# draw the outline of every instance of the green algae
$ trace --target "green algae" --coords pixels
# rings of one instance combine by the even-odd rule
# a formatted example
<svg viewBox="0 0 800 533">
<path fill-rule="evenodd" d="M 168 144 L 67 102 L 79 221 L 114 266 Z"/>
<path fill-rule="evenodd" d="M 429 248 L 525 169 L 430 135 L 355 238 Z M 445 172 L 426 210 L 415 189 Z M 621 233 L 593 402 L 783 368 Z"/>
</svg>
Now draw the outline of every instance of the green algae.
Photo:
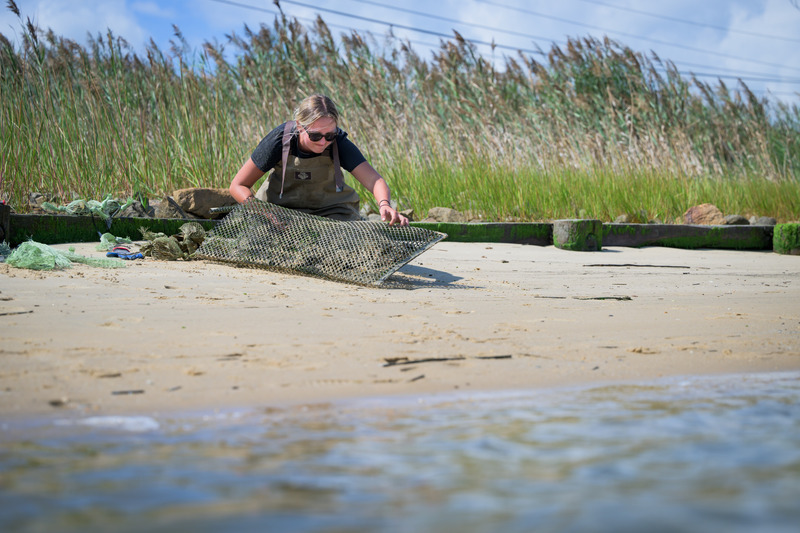
<svg viewBox="0 0 800 533">
<path fill-rule="evenodd" d="M 553 234 L 553 244 L 559 248 L 572 251 L 598 251 L 602 249 L 603 241 L 603 225 L 600 220 L 592 219 L 576 219 L 574 220 L 559 220 L 554 223 Z"/>
<path fill-rule="evenodd" d="M 418 227 L 448 234 L 447 240 L 455 242 L 488 242 L 545 245 L 552 244 L 552 225 L 548 223 L 475 223 L 415 222 L 411 225 Z"/>
<path fill-rule="evenodd" d="M 773 250 L 777 253 L 791 255 L 800 255 L 800 224 L 796 223 L 788 223 L 784 224 L 779 224 L 775 226 L 773 236 Z"/>
</svg>

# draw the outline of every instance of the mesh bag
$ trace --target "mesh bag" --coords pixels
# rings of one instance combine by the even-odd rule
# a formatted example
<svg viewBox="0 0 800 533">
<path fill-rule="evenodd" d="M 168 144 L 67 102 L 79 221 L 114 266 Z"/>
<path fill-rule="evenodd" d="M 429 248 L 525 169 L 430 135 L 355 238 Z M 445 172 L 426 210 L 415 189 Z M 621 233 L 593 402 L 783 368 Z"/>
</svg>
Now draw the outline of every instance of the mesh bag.
<svg viewBox="0 0 800 533">
<path fill-rule="evenodd" d="M 270 203 L 254 199 L 237 206 L 209 232 L 194 257 L 230 263 L 240 266 L 255 267 L 301 274 L 364 285 L 379 285 L 394 272 L 444 238 L 447 234 L 409 226 L 402 227 L 364 221 L 341 222 L 284 208 Z"/>
</svg>

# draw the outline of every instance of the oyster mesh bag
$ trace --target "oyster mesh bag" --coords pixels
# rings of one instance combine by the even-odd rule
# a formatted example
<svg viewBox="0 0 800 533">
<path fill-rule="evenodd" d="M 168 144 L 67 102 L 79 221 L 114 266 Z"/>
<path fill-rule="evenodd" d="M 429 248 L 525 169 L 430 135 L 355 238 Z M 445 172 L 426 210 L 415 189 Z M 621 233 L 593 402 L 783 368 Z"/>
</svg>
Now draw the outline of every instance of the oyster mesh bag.
<svg viewBox="0 0 800 533">
<path fill-rule="evenodd" d="M 194 257 L 230 263 L 240 266 L 261 268 L 302 274 L 363 285 L 379 285 L 394 272 L 444 238 L 446 234 L 412 226 L 390 226 L 384 223 L 361 221 L 341 222 L 280 207 L 274 204 L 254 199 L 233 208 L 208 234 Z"/>
</svg>

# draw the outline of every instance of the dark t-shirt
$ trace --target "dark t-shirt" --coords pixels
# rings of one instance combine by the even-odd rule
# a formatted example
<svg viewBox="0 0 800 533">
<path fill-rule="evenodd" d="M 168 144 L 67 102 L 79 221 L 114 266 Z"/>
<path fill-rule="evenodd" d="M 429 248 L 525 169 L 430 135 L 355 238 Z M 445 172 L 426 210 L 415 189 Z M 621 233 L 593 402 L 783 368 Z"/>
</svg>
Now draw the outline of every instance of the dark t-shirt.
<svg viewBox="0 0 800 533">
<path fill-rule="evenodd" d="M 281 162 L 282 152 L 282 140 L 285 123 L 274 129 L 263 138 L 252 153 L 251 159 L 256 166 L 265 173 L 270 171 Z M 360 151 L 347 137 L 347 133 L 338 128 L 336 141 L 338 148 L 341 167 L 350 172 L 366 160 Z M 322 157 L 333 157 L 329 146 L 322 154 L 305 153 L 298 148 L 298 136 L 294 135 L 290 142 L 290 155 L 295 155 L 301 158 Z"/>
</svg>

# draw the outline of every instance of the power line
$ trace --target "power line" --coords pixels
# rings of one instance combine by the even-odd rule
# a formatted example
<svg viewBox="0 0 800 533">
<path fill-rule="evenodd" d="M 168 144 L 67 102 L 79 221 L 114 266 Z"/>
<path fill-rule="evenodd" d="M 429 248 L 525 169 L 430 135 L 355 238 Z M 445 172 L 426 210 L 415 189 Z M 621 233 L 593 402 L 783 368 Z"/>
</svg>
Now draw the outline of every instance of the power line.
<svg viewBox="0 0 800 533">
<path fill-rule="evenodd" d="M 352 1 L 416 15 L 432 19 L 441 20 L 454 23 L 465 26 L 491 30 L 533 39 L 551 40 L 545 37 L 538 36 L 516 32 L 506 29 L 497 28 L 480 24 L 465 22 L 450 18 L 386 4 L 372 0 L 350 0 Z M 539 16 L 550 18 L 574 24 L 582 24 L 577 22 L 556 17 L 552 17 L 538 13 L 533 13 Z M 682 62 L 681 65 L 692 66 L 696 66 L 700 68 L 712 69 L 721 67 L 713 67 Z M 743 74 L 748 74 L 756 76 L 769 76 L 761 73 L 734 71 Z M 511 7 L 487 1 L 477 0 L 478 2 L 510 8 Z M 612 31 L 602 28 L 590 27 L 604 31 Z M 649 38 L 636 36 L 638 38 L 646 40 Z M 722 70 L 734 70 L 722 68 Z M 769 78 L 779 82 L 774 78 Z"/>
<path fill-rule="evenodd" d="M 675 22 L 714 29 L 730 33 L 734 33 L 762 38 L 787 41 L 800 43 L 800 39 L 781 36 L 771 35 L 730 28 L 668 16 L 616 5 L 594 0 L 578 0 L 583 2 L 596 5 L 600 5 L 611 8 Z"/>
<path fill-rule="evenodd" d="M 405 8 L 388 5 L 382 3 L 369 0 L 350 0 L 352 1 L 375 6 L 394 10 L 424 17 L 432 19 L 455 23 L 460 25 L 495 31 L 501 31 L 505 34 L 515 35 L 527 38 L 542 40 L 552 42 L 553 40 L 547 37 L 533 35 L 514 31 L 507 29 L 502 29 L 484 25 L 473 23 L 464 22 L 459 20 L 432 14 L 426 13 Z M 290 3 L 294 3 L 288 0 L 284 0 Z"/>
<path fill-rule="evenodd" d="M 351 18 L 373 23 L 380 24 L 393 28 L 397 28 L 441 37 L 451 41 L 455 36 L 440 32 L 407 26 L 368 17 L 361 16 L 321 7 L 291 0 L 282 0 L 283 3 L 291 4 L 329 13 L 347 18 Z M 472 44 L 489 46 L 493 48 L 498 48 L 525 52 L 535 54 L 540 54 L 541 50 L 536 50 L 517 47 L 472 39 L 464 39 Z M 230 0 L 211 0 L 216 2 L 268 13 L 275 13 L 264 8 L 241 3 Z"/>
<path fill-rule="evenodd" d="M 782 84 L 800 84 L 800 79 L 791 79 L 787 80 L 779 78 L 769 77 L 760 73 L 746 73 L 753 76 L 745 76 L 734 74 L 704 73 L 696 73 L 684 71 L 676 71 L 682 75 L 693 75 L 699 77 L 712 77 L 722 79 L 734 79 L 744 81 L 766 82 Z M 313 6 L 292 0 L 283 0 L 283 2 L 328 12 L 348 18 L 354 18 L 380 24 L 429 34 L 452 39 L 450 35 L 439 32 L 390 23 L 382 20 L 344 13 L 330 9 Z M 393 7 L 369 0 L 354 0 L 359 2 L 397 10 L 431 18 L 441 19 L 469 26 L 473 25 L 438 16 L 402 8 Z M 277 15 L 280 13 L 263 8 L 230 0 L 210 0 L 216 2 Z M 474 40 L 469 40 L 469 42 L 495 48 L 503 48 L 531 52 L 531 50 Z M 352 27 L 333 24 L 327 24 L 330 26 L 343 28 L 353 31 Z M 686 63 L 685 65 L 703 68 L 713 68 L 706 65 L 701 65 Z M 434 46 L 428 43 L 418 43 L 427 46 Z M 483 27 L 490 29 L 497 28 Z"/>
<path fill-rule="evenodd" d="M 722 57 L 735 60 L 782 68 L 788 68 L 784 65 L 766 62 L 759 60 L 749 59 L 722 53 L 687 46 L 679 44 L 636 35 L 582 23 L 575 21 L 541 13 L 518 7 L 485 0 L 474 0 L 474 1 L 508 9 L 540 17 L 576 25 L 633 38 L 673 47 L 680 48 L 695 52 Z M 800 71 L 800 69 L 788 67 L 792 70 Z"/>
<path fill-rule="evenodd" d="M 723 79 L 732 79 L 744 81 L 752 81 L 785 84 L 800 84 L 800 79 L 792 79 L 786 80 L 777 78 L 757 77 L 749 77 L 743 76 L 712 73 L 705 73 L 689 71 L 676 71 L 680 74 L 685 76 L 688 75 L 699 77 L 711 77 Z"/>
</svg>

